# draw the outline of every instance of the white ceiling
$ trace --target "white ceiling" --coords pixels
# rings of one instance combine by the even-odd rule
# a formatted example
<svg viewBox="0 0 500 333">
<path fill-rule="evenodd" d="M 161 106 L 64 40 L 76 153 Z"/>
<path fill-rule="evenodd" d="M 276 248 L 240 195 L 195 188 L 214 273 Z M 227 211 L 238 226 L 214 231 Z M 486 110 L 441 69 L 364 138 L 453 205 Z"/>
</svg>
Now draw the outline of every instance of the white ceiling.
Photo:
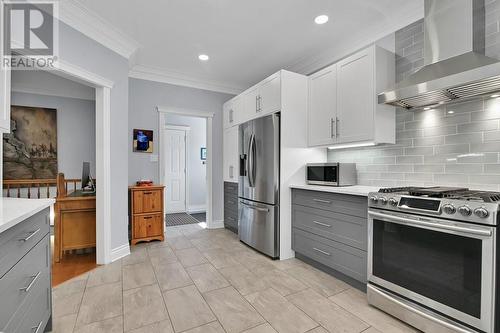
<svg viewBox="0 0 500 333">
<path fill-rule="evenodd" d="M 185 81 L 199 82 L 241 91 L 281 68 L 289 69 L 305 73 L 336 59 L 331 57 L 344 55 L 382 36 L 422 17 L 423 0 L 183 0 L 78 0 L 82 5 L 137 42 L 140 46 L 133 59 L 132 72 L 154 74 L 158 77 L 180 78 Z M 327 14 L 330 18 L 329 22 L 321 26 L 314 23 L 314 17 L 320 14 Z M 199 62 L 198 55 L 202 53 L 209 54 L 209 62 Z"/>
</svg>

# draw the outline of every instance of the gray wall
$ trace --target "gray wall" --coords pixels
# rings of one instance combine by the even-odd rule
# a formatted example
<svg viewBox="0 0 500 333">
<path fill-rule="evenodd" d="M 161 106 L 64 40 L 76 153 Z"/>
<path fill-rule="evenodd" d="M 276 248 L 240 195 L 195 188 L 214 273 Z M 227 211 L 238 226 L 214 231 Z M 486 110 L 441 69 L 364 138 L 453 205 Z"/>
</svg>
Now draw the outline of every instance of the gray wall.
<svg viewBox="0 0 500 333">
<path fill-rule="evenodd" d="M 82 161 L 90 161 L 92 174 L 95 176 L 95 101 L 62 97 L 14 92 L 11 95 L 12 100 L 11 105 L 52 108 L 57 109 L 57 138 L 58 160 L 58 171 L 64 173 L 66 178 L 80 178 L 82 171 Z"/>
<path fill-rule="evenodd" d="M 338 150 L 328 151 L 328 161 L 353 162 L 357 163 L 359 184 L 380 186 L 431 185 L 443 185 L 468 186 L 472 188 L 500 191 L 500 166 L 499 162 L 500 142 L 500 99 L 483 98 L 464 103 L 452 105 L 432 110 L 416 112 L 396 109 L 396 145 L 388 145 L 366 148 Z M 397 80 L 401 80 L 423 66 L 423 21 L 418 21 L 396 32 L 396 70 Z M 489 1 L 487 6 L 486 37 L 486 54 L 500 59 L 500 35 L 499 31 L 500 1 Z"/>
<path fill-rule="evenodd" d="M 200 155 L 200 147 L 206 147 L 206 119 L 195 117 L 190 117 L 168 114 L 166 118 L 166 125 L 177 125 L 188 126 L 190 127 L 189 136 L 189 145 L 187 148 L 187 166 L 189 171 L 188 186 L 189 186 L 188 211 L 199 211 L 206 210 L 206 197 L 207 193 L 206 184 L 206 164 L 201 162 Z"/>
<path fill-rule="evenodd" d="M 148 178 L 158 182 L 159 162 L 151 162 L 149 154 L 136 154 L 132 152 L 132 132 L 133 128 L 153 129 L 158 143 L 158 115 L 155 109 L 156 106 L 198 110 L 203 111 L 214 112 L 215 116 L 213 120 L 214 148 L 212 153 L 214 157 L 212 178 L 213 182 L 212 194 L 214 205 L 214 221 L 223 221 L 223 164 L 222 157 L 223 153 L 222 136 L 222 106 L 224 102 L 230 99 L 232 95 L 185 87 L 137 79 L 129 79 L 129 96 L 128 145 L 129 183 L 133 184 L 137 179 Z M 159 154 L 156 149 L 153 154 Z"/>
</svg>

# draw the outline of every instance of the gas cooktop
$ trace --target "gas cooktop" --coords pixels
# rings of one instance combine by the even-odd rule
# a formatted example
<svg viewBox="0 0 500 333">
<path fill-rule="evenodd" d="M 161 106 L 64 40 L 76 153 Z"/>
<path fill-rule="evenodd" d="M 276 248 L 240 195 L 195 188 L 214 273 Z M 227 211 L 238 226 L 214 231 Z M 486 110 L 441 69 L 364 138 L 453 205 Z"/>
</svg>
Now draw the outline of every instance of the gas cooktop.
<svg viewBox="0 0 500 333">
<path fill-rule="evenodd" d="M 406 187 L 384 188 L 380 189 L 379 193 L 406 195 L 419 197 L 442 198 L 470 201 L 485 202 L 491 203 L 494 202 L 500 202 L 500 193 L 496 192 L 475 190 L 470 190 L 467 188 L 434 186 L 436 187 Z"/>
</svg>

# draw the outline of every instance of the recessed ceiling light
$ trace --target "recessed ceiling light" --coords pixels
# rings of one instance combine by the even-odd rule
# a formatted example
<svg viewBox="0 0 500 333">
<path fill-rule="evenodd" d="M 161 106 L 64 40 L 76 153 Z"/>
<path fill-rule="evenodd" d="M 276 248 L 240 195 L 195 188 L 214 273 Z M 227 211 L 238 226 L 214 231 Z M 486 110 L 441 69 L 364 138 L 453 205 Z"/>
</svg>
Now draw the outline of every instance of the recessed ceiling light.
<svg viewBox="0 0 500 333">
<path fill-rule="evenodd" d="M 330 18 L 326 15 L 320 15 L 316 17 L 314 21 L 315 21 L 315 23 L 320 25 L 323 24 L 327 23 L 329 19 Z"/>
<path fill-rule="evenodd" d="M 433 109 L 430 107 L 425 107 L 424 109 L 425 111 Z"/>
<path fill-rule="evenodd" d="M 456 111 L 450 110 L 446 112 L 449 114 L 454 114 L 455 112 Z"/>
<path fill-rule="evenodd" d="M 209 60 L 209 56 L 205 54 L 201 54 L 198 56 L 199 60 L 204 61 L 205 61 Z"/>
<path fill-rule="evenodd" d="M 494 98 L 500 97 L 500 94 L 494 94 L 489 97 Z"/>
</svg>

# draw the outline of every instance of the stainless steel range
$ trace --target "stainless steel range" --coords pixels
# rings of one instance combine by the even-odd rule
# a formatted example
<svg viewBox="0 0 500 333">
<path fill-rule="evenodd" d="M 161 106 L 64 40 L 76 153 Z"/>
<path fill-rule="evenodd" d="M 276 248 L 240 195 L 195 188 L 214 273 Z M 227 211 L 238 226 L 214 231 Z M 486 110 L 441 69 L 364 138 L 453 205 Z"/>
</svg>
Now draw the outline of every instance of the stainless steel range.
<svg viewBox="0 0 500 333">
<path fill-rule="evenodd" d="M 497 246 L 497 226 L 499 222 L 500 193 L 469 190 L 465 188 L 427 187 L 383 188 L 379 192 L 369 193 L 368 246 L 368 284 L 367 291 L 369 303 L 407 322 L 425 332 L 500 332 L 500 314 L 499 293 L 500 285 L 497 269 L 500 265 L 500 252 Z"/>
</svg>

